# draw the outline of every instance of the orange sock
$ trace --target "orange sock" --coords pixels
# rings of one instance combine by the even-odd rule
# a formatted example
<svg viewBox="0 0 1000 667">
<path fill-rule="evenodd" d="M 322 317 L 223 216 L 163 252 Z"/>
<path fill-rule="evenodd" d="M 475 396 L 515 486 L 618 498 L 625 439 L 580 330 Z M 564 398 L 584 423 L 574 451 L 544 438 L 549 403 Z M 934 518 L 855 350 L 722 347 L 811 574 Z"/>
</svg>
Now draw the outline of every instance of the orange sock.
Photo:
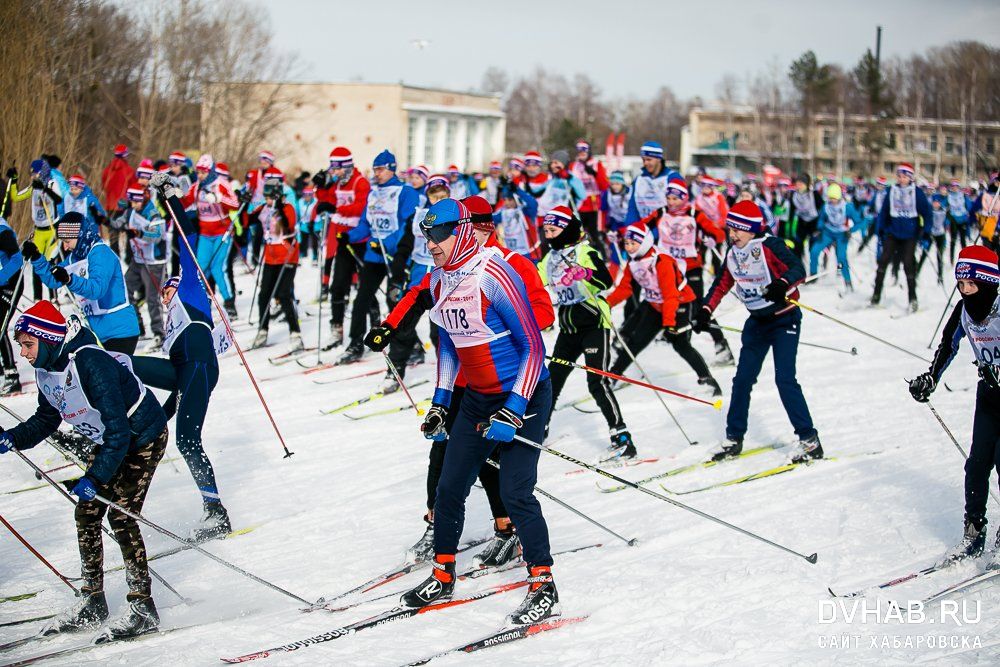
<svg viewBox="0 0 1000 667">
<path fill-rule="evenodd" d="M 453 574 L 449 573 L 445 567 L 435 567 L 434 572 L 434 577 L 443 583 L 451 583 L 453 579 Z M 454 564 L 456 560 L 455 554 L 435 554 L 435 563 L 441 565 Z"/>
</svg>

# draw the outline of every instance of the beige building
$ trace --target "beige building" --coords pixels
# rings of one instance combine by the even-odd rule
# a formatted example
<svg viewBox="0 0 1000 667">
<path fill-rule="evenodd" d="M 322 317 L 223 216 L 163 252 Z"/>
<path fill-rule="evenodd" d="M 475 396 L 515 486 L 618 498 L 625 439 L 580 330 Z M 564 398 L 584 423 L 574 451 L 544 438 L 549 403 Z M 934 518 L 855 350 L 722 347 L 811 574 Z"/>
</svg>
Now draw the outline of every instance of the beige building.
<svg viewBox="0 0 1000 667">
<path fill-rule="evenodd" d="M 688 123 L 682 130 L 680 163 L 685 173 L 695 167 L 720 168 L 738 172 L 760 172 L 764 164 L 774 164 L 788 173 L 834 174 L 838 177 L 891 175 L 900 161 L 911 162 L 920 176 L 933 182 L 957 178 L 964 181 L 979 177 L 997 165 L 1000 145 L 1000 121 L 964 123 L 960 120 L 899 117 L 889 120 L 879 164 L 874 164 L 874 155 L 863 146 L 874 119 L 868 116 L 844 114 L 817 114 L 806 129 L 799 114 L 760 114 L 753 107 L 735 106 L 728 109 L 722 107 L 692 108 Z"/>
<path fill-rule="evenodd" d="M 254 122 L 254 113 L 270 99 L 278 109 L 273 118 L 260 121 L 266 128 L 262 136 L 255 137 L 260 149 L 268 149 L 275 153 L 279 165 L 287 174 L 303 170 L 312 172 L 326 165 L 330 150 L 337 145 L 344 145 L 352 151 L 357 166 L 368 171 L 376 154 L 387 148 L 395 154 L 400 168 L 423 163 L 433 172 L 439 172 L 454 164 L 464 171 L 485 170 L 491 160 L 504 158 L 506 124 L 498 96 L 457 92 L 395 84 L 345 83 L 264 83 L 240 85 L 241 105 L 247 107 L 247 113 L 232 113 L 233 102 L 227 105 L 231 113 L 221 113 L 213 103 L 228 84 L 209 84 L 202 111 L 203 145 L 219 144 L 206 139 L 226 136 L 225 145 L 234 145 L 238 138 L 250 135 L 239 123 Z"/>
</svg>

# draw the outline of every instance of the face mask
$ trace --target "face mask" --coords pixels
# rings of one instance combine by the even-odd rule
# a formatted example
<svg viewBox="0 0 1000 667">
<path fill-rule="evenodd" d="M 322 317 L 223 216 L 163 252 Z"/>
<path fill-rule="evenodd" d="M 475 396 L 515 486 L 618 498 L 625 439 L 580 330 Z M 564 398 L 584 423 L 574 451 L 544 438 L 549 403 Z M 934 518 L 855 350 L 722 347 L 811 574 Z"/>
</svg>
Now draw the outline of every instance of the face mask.
<svg viewBox="0 0 1000 667">
<path fill-rule="evenodd" d="M 39 340 L 38 351 L 35 361 L 32 366 L 38 369 L 47 369 L 58 357 L 58 351 L 63 346 Z"/>
<path fill-rule="evenodd" d="M 989 314 L 996 300 L 998 291 L 998 285 L 992 284 L 977 281 L 978 291 L 970 295 L 962 295 L 963 304 L 968 314 L 974 322 L 979 322 L 985 319 Z"/>
</svg>

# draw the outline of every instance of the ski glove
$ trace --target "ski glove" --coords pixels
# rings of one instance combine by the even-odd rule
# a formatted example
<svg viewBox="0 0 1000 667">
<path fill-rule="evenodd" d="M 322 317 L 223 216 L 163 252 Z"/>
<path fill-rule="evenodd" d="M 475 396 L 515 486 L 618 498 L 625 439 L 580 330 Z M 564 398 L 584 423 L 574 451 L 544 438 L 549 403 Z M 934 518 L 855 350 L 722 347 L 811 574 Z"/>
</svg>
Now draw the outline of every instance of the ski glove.
<svg viewBox="0 0 1000 667">
<path fill-rule="evenodd" d="M 920 239 L 920 246 L 923 251 L 926 252 L 930 249 L 931 241 L 930 237 L 926 236 Z"/>
<path fill-rule="evenodd" d="M 780 304 L 785 302 L 786 295 L 789 285 L 784 279 L 778 279 L 773 281 L 764 288 L 763 298 L 776 304 Z"/>
<path fill-rule="evenodd" d="M 32 240 L 26 240 L 22 246 L 22 255 L 25 260 L 29 262 L 33 262 L 41 257 L 41 254 L 36 245 Z"/>
<path fill-rule="evenodd" d="M 365 336 L 363 342 L 366 347 L 375 352 L 382 352 L 389 343 L 392 336 L 395 332 L 395 329 L 387 323 L 383 323 L 370 329 Z"/>
<path fill-rule="evenodd" d="M 0 454 L 4 454 L 14 448 L 13 440 L 10 435 L 5 432 L 0 427 Z"/>
<path fill-rule="evenodd" d="M 97 490 L 95 485 L 92 480 L 85 476 L 79 479 L 71 491 L 72 494 L 77 496 L 83 502 L 88 502 L 93 500 L 97 494 Z"/>
<path fill-rule="evenodd" d="M 18 170 L 14 167 L 10 167 L 6 172 L 6 176 L 9 180 L 17 182 L 18 174 Z"/>
<path fill-rule="evenodd" d="M 579 266 L 572 266 L 566 270 L 560 279 L 560 283 L 564 286 L 571 286 L 574 282 L 590 280 L 593 274 L 593 270 Z"/>
<path fill-rule="evenodd" d="M 706 307 L 702 307 L 695 314 L 692 320 L 692 328 L 695 332 L 700 333 L 707 331 L 710 325 L 712 314 L 710 310 Z"/>
<path fill-rule="evenodd" d="M 405 285 L 402 283 L 392 281 L 387 284 L 386 301 L 394 307 L 403 297 L 405 290 Z"/>
<path fill-rule="evenodd" d="M 183 194 L 168 174 L 163 172 L 156 172 L 150 178 L 149 183 L 151 187 L 159 191 L 163 198 L 167 199 L 173 196 L 180 198 Z"/>
<path fill-rule="evenodd" d="M 502 408 L 491 416 L 488 426 L 483 433 L 483 437 L 489 440 L 493 440 L 503 442 L 509 442 L 513 441 L 516 431 L 523 426 L 523 421 L 521 417 L 507 408 Z"/>
<path fill-rule="evenodd" d="M 319 214 L 327 213 L 331 214 L 335 214 L 337 209 L 333 203 L 325 201 L 322 201 L 317 204 L 316 208 L 316 212 Z"/>
<path fill-rule="evenodd" d="M 448 436 L 445 426 L 448 410 L 446 407 L 439 405 L 433 405 L 428 411 L 420 428 L 425 438 L 436 441 L 444 441 Z"/>
<path fill-rule="evenodd" d="M 1000 389 L 1000 366 L 980 362 L 977 365 L 980 379 L 989 387 L 995 389 Z"/>
<path fill-rule="evenodd" d="M 923 373 L 909 382 L 909 390 L 912 396 L 917 402 L 924 403 L 928 401 L 931 394 L 936 387 L 937 380 L 929 373 Z"/>
<path fill-rule="evenodd" d="M 53 279 L 64 285 L 70 285 L 71 277 L 63 266 L 56 266 L 52 267 L 51 272 Z"/>
</svg>

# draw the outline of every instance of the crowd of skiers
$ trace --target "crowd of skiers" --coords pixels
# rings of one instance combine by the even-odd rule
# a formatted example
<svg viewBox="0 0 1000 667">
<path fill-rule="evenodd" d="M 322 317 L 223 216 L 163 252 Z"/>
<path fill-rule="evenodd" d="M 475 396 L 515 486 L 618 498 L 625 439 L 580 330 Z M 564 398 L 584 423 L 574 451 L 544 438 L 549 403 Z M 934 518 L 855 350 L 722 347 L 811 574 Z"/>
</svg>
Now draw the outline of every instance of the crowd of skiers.
<svg viewBox="0 0 1000 667">
<path fill-rule="evenodd" d="M 998 364 L 997 265 L 998 175 L 993 172 L 984 187 L 922 183 L 910 164 L 899 164 L 892 180 L 838 182 L 834 177 L 721 180 L 702 172 L 688 179 L 668 166 L 658 142 L 641 145 L 642 171 L 632 176 L 606 169 L 585 140 L 574 151 L 530 152 L 490 164 L 487 173 L 466 175 L 454 164 L 440 175 L 419 164 L 403 170 L 390 150 L 380 151 L 365 174 L 346 147 L 335 147 L 323 169 L 288 180 L 267 150 L 240 182 L 208 153 L 193 161 L 181 152 L 129 167 L 127 147 L 117 146 L 96 196 L 82 175 L 63 176 L 59 157 L 45 154 L 30 164 L 30 182 L 22 189 L 17 169 L 9 169 L 0 219 L 0 313 L 4 395 L 22 391 L 8 324 L 39 385 L 38 411 L 23 424 L 0 434 L 0 453 L 34 447 L 65 421 L 91 442 L 85 474 L 73 486 L 84 582 L 84 601 L 52 625 L 55 632 L 94 626 L 106 620 L 99 527 L 106 508 L 99 496 L 138 512 L 167 442 L 167 419 L 176 415 L 176 440 L 202 496 L 206 515 L 195 539 L 222 536 L 232 529 L 200 436 L 237 310 L 234 264 L 256 273 L 256 347 L 266 346 L 271 319 L 280 315 L 290 331 L 288 356 L 304 353 L 295 280 L 298 265 L 310 259 L 321 268 L 321 300 L 330 302 L 326 349 L 338 349 L 337 364 L 354 363 L 369 350 L 387 353 L 383 394 L 399 390 L 408 366 L 423 360 L 427 348 L 415 329 L 426 311 L 437 359 L 437 388 L 420 430 L 430 441 L 424 535 L 408 553 L 435 566 L 433 574 L 401 599 L 408 606 L 423 606 L 451 598 L 466 498 L 477 475 L 490 501 L 496 536 L 476 562 L 500 566 L 522 555 L 528 570 L 528 595 L 510 621 L 536 620 L 559 612 L 547 528 L 533 490 L 540 445 L 547 436 L 551 413 L 573 365 L 583 356 L 589 388 L 608 426 L 609 445 L 599 464 L 617 466 L 638 454 L 614 390 L 622 375 L 659 336 L 689 365 L 711 400 L 724 393 L 710 366 L 736 363 L 713 312 L 731 290 L 748 310 L 729 400 L 725 439 L 712 455 L 717 461 L 740 455 L 748 426 L 750 395 L 768 352 L 772 352 L 777 390 L 798 439 L 788 458 L 796 464 L 825 455 L 795 370 L 802 315 L 797 303 L 799 286 L 822 269 L 839 270 L 846 292 L 853 289 L 848 247 L 871 248 L 876 269 L 871 305 L 879 305 L 887 271 L 904 268 L 910 310 L 917 310 L 916 277 L 928 260 L 941 283 L 946 259 L 955 265 L 961 296 L 931 370 L 910 385 L 915 399 L 927 400 L 965 333 L 976 349 L 982 381 L 967 481 L 967 536 L 955 558 L 983 550 L 988 472 L 998 459 Z M 135 520 L 111 508 L 109 518 L 122 549 L 130 589 L 128 614 L 108 630 L 114 638 L 150 631 L 158 623 L 141 536 Z M 32 230 L 20 240 L 6 221 L 19 201 L 30 199 Z M 708 361 L 690 342 L 696 333 L 711 336 L 715 355 Z M 15 317 L 29 271 L 36 303 Z M 559 334 L 548 354 L 540 333 L 554 325 Z M 142 306 L 148 317 L 149 345 L 137 356 L 138 341 L 147 334 Z M 145 388 L 171 392 L 162 407 Z"/>
</svg>

